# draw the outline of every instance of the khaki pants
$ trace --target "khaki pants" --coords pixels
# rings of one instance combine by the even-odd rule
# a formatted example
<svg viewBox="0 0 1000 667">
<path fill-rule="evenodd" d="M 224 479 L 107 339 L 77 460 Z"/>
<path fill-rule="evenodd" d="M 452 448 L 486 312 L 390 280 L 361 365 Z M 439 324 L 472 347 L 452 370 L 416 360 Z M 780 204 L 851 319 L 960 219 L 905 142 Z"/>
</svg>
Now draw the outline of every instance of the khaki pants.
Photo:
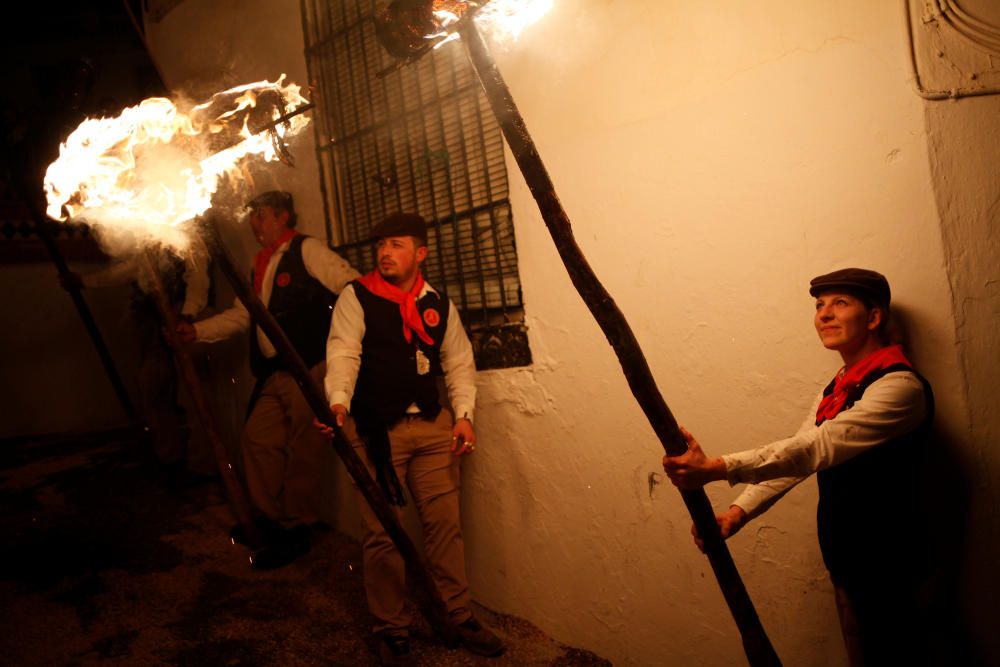
<svg viewBox="0 0 1000 667">
<path fill-rule="evenodd" d="M 245 474 L 251 502 L 263 515 L 287 525 L 311 524 L 320 520 L 323 468 L 330 451 L 330 444 L 313 425 L 314 415 L 293 377 L 287 372 L 278 371 L 273 373 L 265 382 L 244 428 L 241 444 Z M 322 384 L 325 373 L 325 363 L 321 362 L 309 372 Z"/>
<path fill-rule="evenodd" d="M 465 572 L 464 545 L 460 525 L 459 493 L 460 459 L 451 453 L 453 420 L 450 412 L 443 410 L 433 422 L 414 416 L 407 417 L 389 431 L 393 465 L 401 482 L 407 485 L 423 526 L 426 554 L 432 577 L 453 621 L 459 624 L 470 617 L 468 586 Z M 411 616 L 404 608 L 405 592 L 405 564 L 394 544 L 362 496 L 357 492 L 358 504 L 365 528 L 363 543 L 364 577 L 369 608 L 376 618 L 375 631 L 405 634 Z M 374 471 L 352 419 L 348 421 L 343 430 L 374 479 Z M 395 508 L 398 518 L 402 510 Z"/>
</svg>

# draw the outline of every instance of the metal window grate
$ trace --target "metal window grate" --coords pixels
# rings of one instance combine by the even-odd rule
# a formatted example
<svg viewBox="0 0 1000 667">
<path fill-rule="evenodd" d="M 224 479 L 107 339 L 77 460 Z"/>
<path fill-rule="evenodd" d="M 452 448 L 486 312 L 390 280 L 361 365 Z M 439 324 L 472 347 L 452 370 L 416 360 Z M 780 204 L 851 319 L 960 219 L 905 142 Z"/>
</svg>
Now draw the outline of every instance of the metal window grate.
<svg viewBox="0 0 1000 667">
<path fill-rule="evenodd" d="M 375 39 L 373 17 L 377 4 L 372 0 L 302 0 L 303 26 L 310 81 L 318 97 L 317 141 L 328 234 L 341 244 L 336 249 L 363 272 L 374 267 L 374 251 L 366 239 L 371 228 L 386 215 L 397 211 L 419 212 L 429 223 L 429 258 L 423 267 L 426 278 L 456 303 L 470 331 L 480 369 L 530 364 L 523 314 L 502 136 L 459 42 L 446 44 L 412 64 L 379 80 L 375 74 L 393 62 Z"/>
</svg>

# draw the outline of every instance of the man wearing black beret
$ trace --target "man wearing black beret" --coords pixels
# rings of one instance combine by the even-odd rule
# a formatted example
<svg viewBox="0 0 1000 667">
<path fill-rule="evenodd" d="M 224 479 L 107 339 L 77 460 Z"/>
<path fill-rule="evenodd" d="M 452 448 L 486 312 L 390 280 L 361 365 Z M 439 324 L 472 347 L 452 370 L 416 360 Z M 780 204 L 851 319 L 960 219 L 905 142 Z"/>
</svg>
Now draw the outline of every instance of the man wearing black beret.
<svg viewBox="0 0 1000 667">
<path fill-rule="evenodd" d="M 183 342 L 201 341 L 211 343 L 250 331 L 251 369 L 257 381 L 251 397 L 249 414 L 240 439 L 244 473 L 264 545 L 253 557 L 254 569 L 270 569 L 282 566 L 308 552 L 310 527 L 321 523 L 322 477 L 323 462 L 330 456 L 329 445 L 312 426 L 313 414 L 292 375 L 285 369 L 273 345 L 260 328 L 254 325 L 243 303 L 236 299 L 232 307 L 203 321 L 179 324 L 178 333 Z M 296 231 L 297 217 L 292 195 L 285 191 L 265 191 L 247 203 L 248 222 L 260 247 L 251 275 L 254 289 L 318 380 L 324 376 L 326 335 L 336 297 L 359 273 L 320 240 Z M 237 540 L 245 539 L 237 525 L 233 537 Z"/>
<path fill-rule="evenodd" d="M 406 503 L 402 484 L 405 480 L 420 514 L 431 573 L 464 647 L 478 655 L 495 656 L 505 650 L 502 641 L 474 618 L 470 605 L 459 510 L 460 458 L 475 452 L 476 439 L 472 424 L 476 395 L 474 355 L 454 305 L 424 280 L 419 267 L 428 255 L 426 224 L 420 215 L 399 212 L 384 219 L 371 231 L 377 247 L 377 268 L 345 288 L 334 311 L 327 348 L 326 392 L 336 419 L 390 501 L 398 507 Z M 383 665 L 410 665 L 408 634 L 410 618 L 405 606 L 405 569 L 402 557 L 360 493 L 359 505 L 366 529 L 363 544 L 365 583 L 370 610 L 376 618 L 379 658 Z M 452 410 L 443 409 L 438 394 L 437 377 L 443 374 Z"/>
<path fill-rule="evenodd" d="M 817 528 L 822 555 L 833 582 L 843 633 L 851 665 L 926 664 L 920 648 L 921 618 L 914 594 L 927 575 L 926 549 L 921 536 L 922 517 L 905 504 L 914 494 L 925 438 L 935 411 L 929 383 L 916 372 L 899 345 L 889 343 L 887 334 L 891 295 L 888 281 L 879 272 L 851 267 L 813 278 L 808 292 L 815 298 L 815 327 L 824 346 L 839 353 L 844 365 L 815 400 L 808 416 L 794 436 L 751 450 L 708 459 L 693 436 L 682 429 L 690 447 L 684 455 L 663 458 L 664 469 L 676 486 L 692 490 L 717 479 L 749 486 L 717 520 L 724 538 L 734 534 L 748 521 L 764 512 L 797 484 L 816 472 L 819 489 Z"/>
</svg>

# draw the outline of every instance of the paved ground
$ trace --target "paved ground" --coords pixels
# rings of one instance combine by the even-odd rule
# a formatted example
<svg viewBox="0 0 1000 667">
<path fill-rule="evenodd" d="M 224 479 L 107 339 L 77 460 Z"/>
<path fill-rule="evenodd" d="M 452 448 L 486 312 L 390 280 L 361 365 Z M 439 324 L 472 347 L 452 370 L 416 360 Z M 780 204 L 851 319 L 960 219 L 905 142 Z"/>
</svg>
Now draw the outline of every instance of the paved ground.
<svg viewBox="0 0 1000 667">
<path fill-rule="evenodd" d="M 227 535 L 233 521 L 218 483 L 207 483 L 178 490 L 164 484 L 156 467 L 141 462 L 137 443 L 122 435 L 0 442 L 0 514 L 4 537 L 0 545 L 0 664 L 24 666 L 89 665 L 265 666 L 373 665 L 357 543 L 335 532 L 326 532 L 308 555 L 290 566 L 270 572 L 252 572 L 245 547 L 232 544 Z M 418 665 L 566 666 L 611 664 L 593 654 L 556 643 L 526 621 L 479 608 L 476 613 L 508 641 L 509 651 L 499 659 L 478 658 L 460 650 L 449 650 L 434 638 L 426 624 L 415 624 L 411 642 Z"/>
</svg>

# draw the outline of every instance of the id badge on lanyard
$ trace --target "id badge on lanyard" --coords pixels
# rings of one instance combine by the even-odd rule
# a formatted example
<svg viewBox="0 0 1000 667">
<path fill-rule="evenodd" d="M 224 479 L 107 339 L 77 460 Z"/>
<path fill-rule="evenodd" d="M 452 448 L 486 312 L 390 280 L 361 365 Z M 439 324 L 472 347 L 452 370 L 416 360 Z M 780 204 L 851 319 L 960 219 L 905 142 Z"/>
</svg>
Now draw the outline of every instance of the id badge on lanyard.
<svg viewBox="0 0 1000 667">
<path fill-rule="evenodd" d="M 427 375 L 430 371 L 430 362 L 428 358 L 417 345 L 416 354 L 416 368 L 418 375 Z"/>
</svg>

